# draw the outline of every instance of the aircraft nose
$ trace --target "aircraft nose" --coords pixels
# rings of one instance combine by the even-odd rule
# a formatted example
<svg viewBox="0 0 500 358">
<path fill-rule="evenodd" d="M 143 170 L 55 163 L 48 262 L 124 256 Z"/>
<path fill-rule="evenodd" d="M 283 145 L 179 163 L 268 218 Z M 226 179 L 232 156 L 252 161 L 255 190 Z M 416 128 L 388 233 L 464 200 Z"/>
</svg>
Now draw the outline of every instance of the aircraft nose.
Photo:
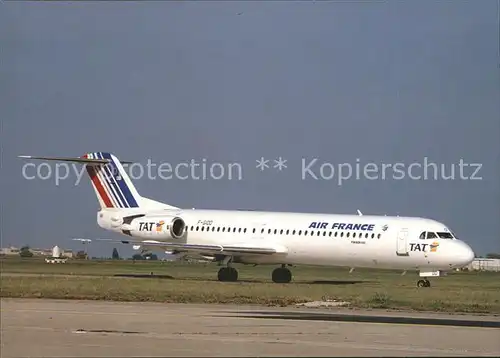
<svg viewBox="0 0 500 358">
<path fill-rule="evenodd" d="M 462 241 L 460 241 L 458 251 L 456 255 L 457 261 L 460 267 L 466 266 L 470 264 L 474 259 L 475 258 L 475 254 L 473 250 L 469 245 Z"/>
</svg>

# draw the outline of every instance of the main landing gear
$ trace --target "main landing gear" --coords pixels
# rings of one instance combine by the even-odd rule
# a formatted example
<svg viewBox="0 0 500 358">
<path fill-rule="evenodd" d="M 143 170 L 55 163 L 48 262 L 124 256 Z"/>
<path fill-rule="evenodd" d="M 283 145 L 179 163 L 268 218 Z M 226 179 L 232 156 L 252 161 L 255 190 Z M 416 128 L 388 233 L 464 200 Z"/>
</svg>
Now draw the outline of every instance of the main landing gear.
<svg viewBox="0 0 500 358">
<path fill-rule="evenodd" d="M 219 269 L 218 274 L 218 280 L 222 282 L 236 282 L 238 279 L 238 271 L 234 268 L 231 265 L 232 257 L 230 256 L 226 256 L 222 261 L 222 265 L 226 265 L 226 267 L 223 267 Z"/>
<path fill-rule="evenodd" d="M 227 263 L 227 267 L 223 267 L 219 269 L 218 274 L 218 280 L 222 282 L 236 282 L 238 279 L 238 272 L 235 268 L 231 266 L 229 261 L 225 262 L 226 265 Z M 274 269 L 272 273 L 272 278 L 273 282 L 278 283 L 287 283 L 291 282 L 292 278 L 292 274 L 290 270 L 283 264 L 282 267 Z"/>
<path fill-rule="evenodd" d="M 291 271 L 284 265 L 282 265 L 282 267 L 274 269 L 272 273 L 272 278 L 273 282 L 278 283 L 288 283 L 291 281 L 292 277 Z"/>
<path fill-rule="evenodd" d="M 417 281 L 417 287 L 430 287 L 431 285 L 430 281 L 427 279 L 422 280 L 422 279 Z"/>
<path fill-rule="evenodd" d="M 237 281 L 238 277 L 238 271 L 234 268 L 229 266 L 227 267 L 222 267 L 218 272 L 218 280 L 222 282 L 233 282 Z"/>
</svg>

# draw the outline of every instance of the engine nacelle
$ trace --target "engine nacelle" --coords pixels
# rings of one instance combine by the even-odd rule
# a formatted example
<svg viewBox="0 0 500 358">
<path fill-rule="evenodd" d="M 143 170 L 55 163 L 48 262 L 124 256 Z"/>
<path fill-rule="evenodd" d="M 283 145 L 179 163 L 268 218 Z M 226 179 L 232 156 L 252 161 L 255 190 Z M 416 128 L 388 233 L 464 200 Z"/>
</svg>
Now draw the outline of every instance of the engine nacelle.
<svg viewBox="0 0 500 358">
<path fill-rule="evenodd" d="M 125 217 L 124 224 L 122 224 L 121 228 L 124 234 L 136 237 L 139 237 L 147 239 L 162 240 L 181 240 L 185 235 L 186 225 L 183 219 L 179 217 L 167 216 L 141 216 L 143 217 L 134 218 L 129 224 Z"/>
</svg>

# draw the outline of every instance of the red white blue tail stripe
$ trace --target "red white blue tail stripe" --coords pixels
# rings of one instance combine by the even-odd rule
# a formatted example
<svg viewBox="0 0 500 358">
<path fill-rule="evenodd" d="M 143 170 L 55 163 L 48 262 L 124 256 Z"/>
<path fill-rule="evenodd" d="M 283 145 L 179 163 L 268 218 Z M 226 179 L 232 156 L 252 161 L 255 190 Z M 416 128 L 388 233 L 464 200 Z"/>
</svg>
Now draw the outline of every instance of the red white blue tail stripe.
<svg viewBox="0 0 500 358">
<path fill-rule="evenodd" d="M 91 180 L 102 207 L 113 208 L 135 208 L 139 207 L 139 197 L 123 167 L 116 157 L 105 152 L 88 153 L 82 157 L 92 159 L 106 159 L 110 162 L 106 164 L 90 164 L 86 166 L 87 172 Z"/>
</svg>

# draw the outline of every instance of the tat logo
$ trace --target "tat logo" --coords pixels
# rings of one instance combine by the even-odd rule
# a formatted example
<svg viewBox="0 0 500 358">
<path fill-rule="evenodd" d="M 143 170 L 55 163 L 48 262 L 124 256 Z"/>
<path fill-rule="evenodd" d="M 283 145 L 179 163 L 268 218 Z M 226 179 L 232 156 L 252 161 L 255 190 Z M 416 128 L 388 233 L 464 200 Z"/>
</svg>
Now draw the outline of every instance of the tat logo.
<svg viewBox="0 0 500 358">
<path fill-rule="evenodd" d="M 439 245 L 439 243 L 437 242 L 433 242 L 432 244 L 416 243 L 410 243 L 410 251 L 419 252 L 436 252 Z M 429 248 L 429 250 L 426 249 Z"/>
<path fill-rule="evenodd" d="M 160 222 L 156 223 L 156 232 L 161 232 L 165 223 L 165 221 L 161 220 Z"/>
<path fill-rule="evenodd" d="M 439 243 L 435 241 L 436 242 L 433 242 L 430 246 L 430 252 L 436 252 L 439 245 Z"/>
<path fill-rule="evenodd" d="M 149 231 L 149 232 L 153 231 L 153 228 L 157 228 L 154 230 L 157 232 L 162 232 L 163 226 L 165 225 L 165 221 L 162 220 L 158 222 L 139 222 L 139 231 Z"/>
</svg>

